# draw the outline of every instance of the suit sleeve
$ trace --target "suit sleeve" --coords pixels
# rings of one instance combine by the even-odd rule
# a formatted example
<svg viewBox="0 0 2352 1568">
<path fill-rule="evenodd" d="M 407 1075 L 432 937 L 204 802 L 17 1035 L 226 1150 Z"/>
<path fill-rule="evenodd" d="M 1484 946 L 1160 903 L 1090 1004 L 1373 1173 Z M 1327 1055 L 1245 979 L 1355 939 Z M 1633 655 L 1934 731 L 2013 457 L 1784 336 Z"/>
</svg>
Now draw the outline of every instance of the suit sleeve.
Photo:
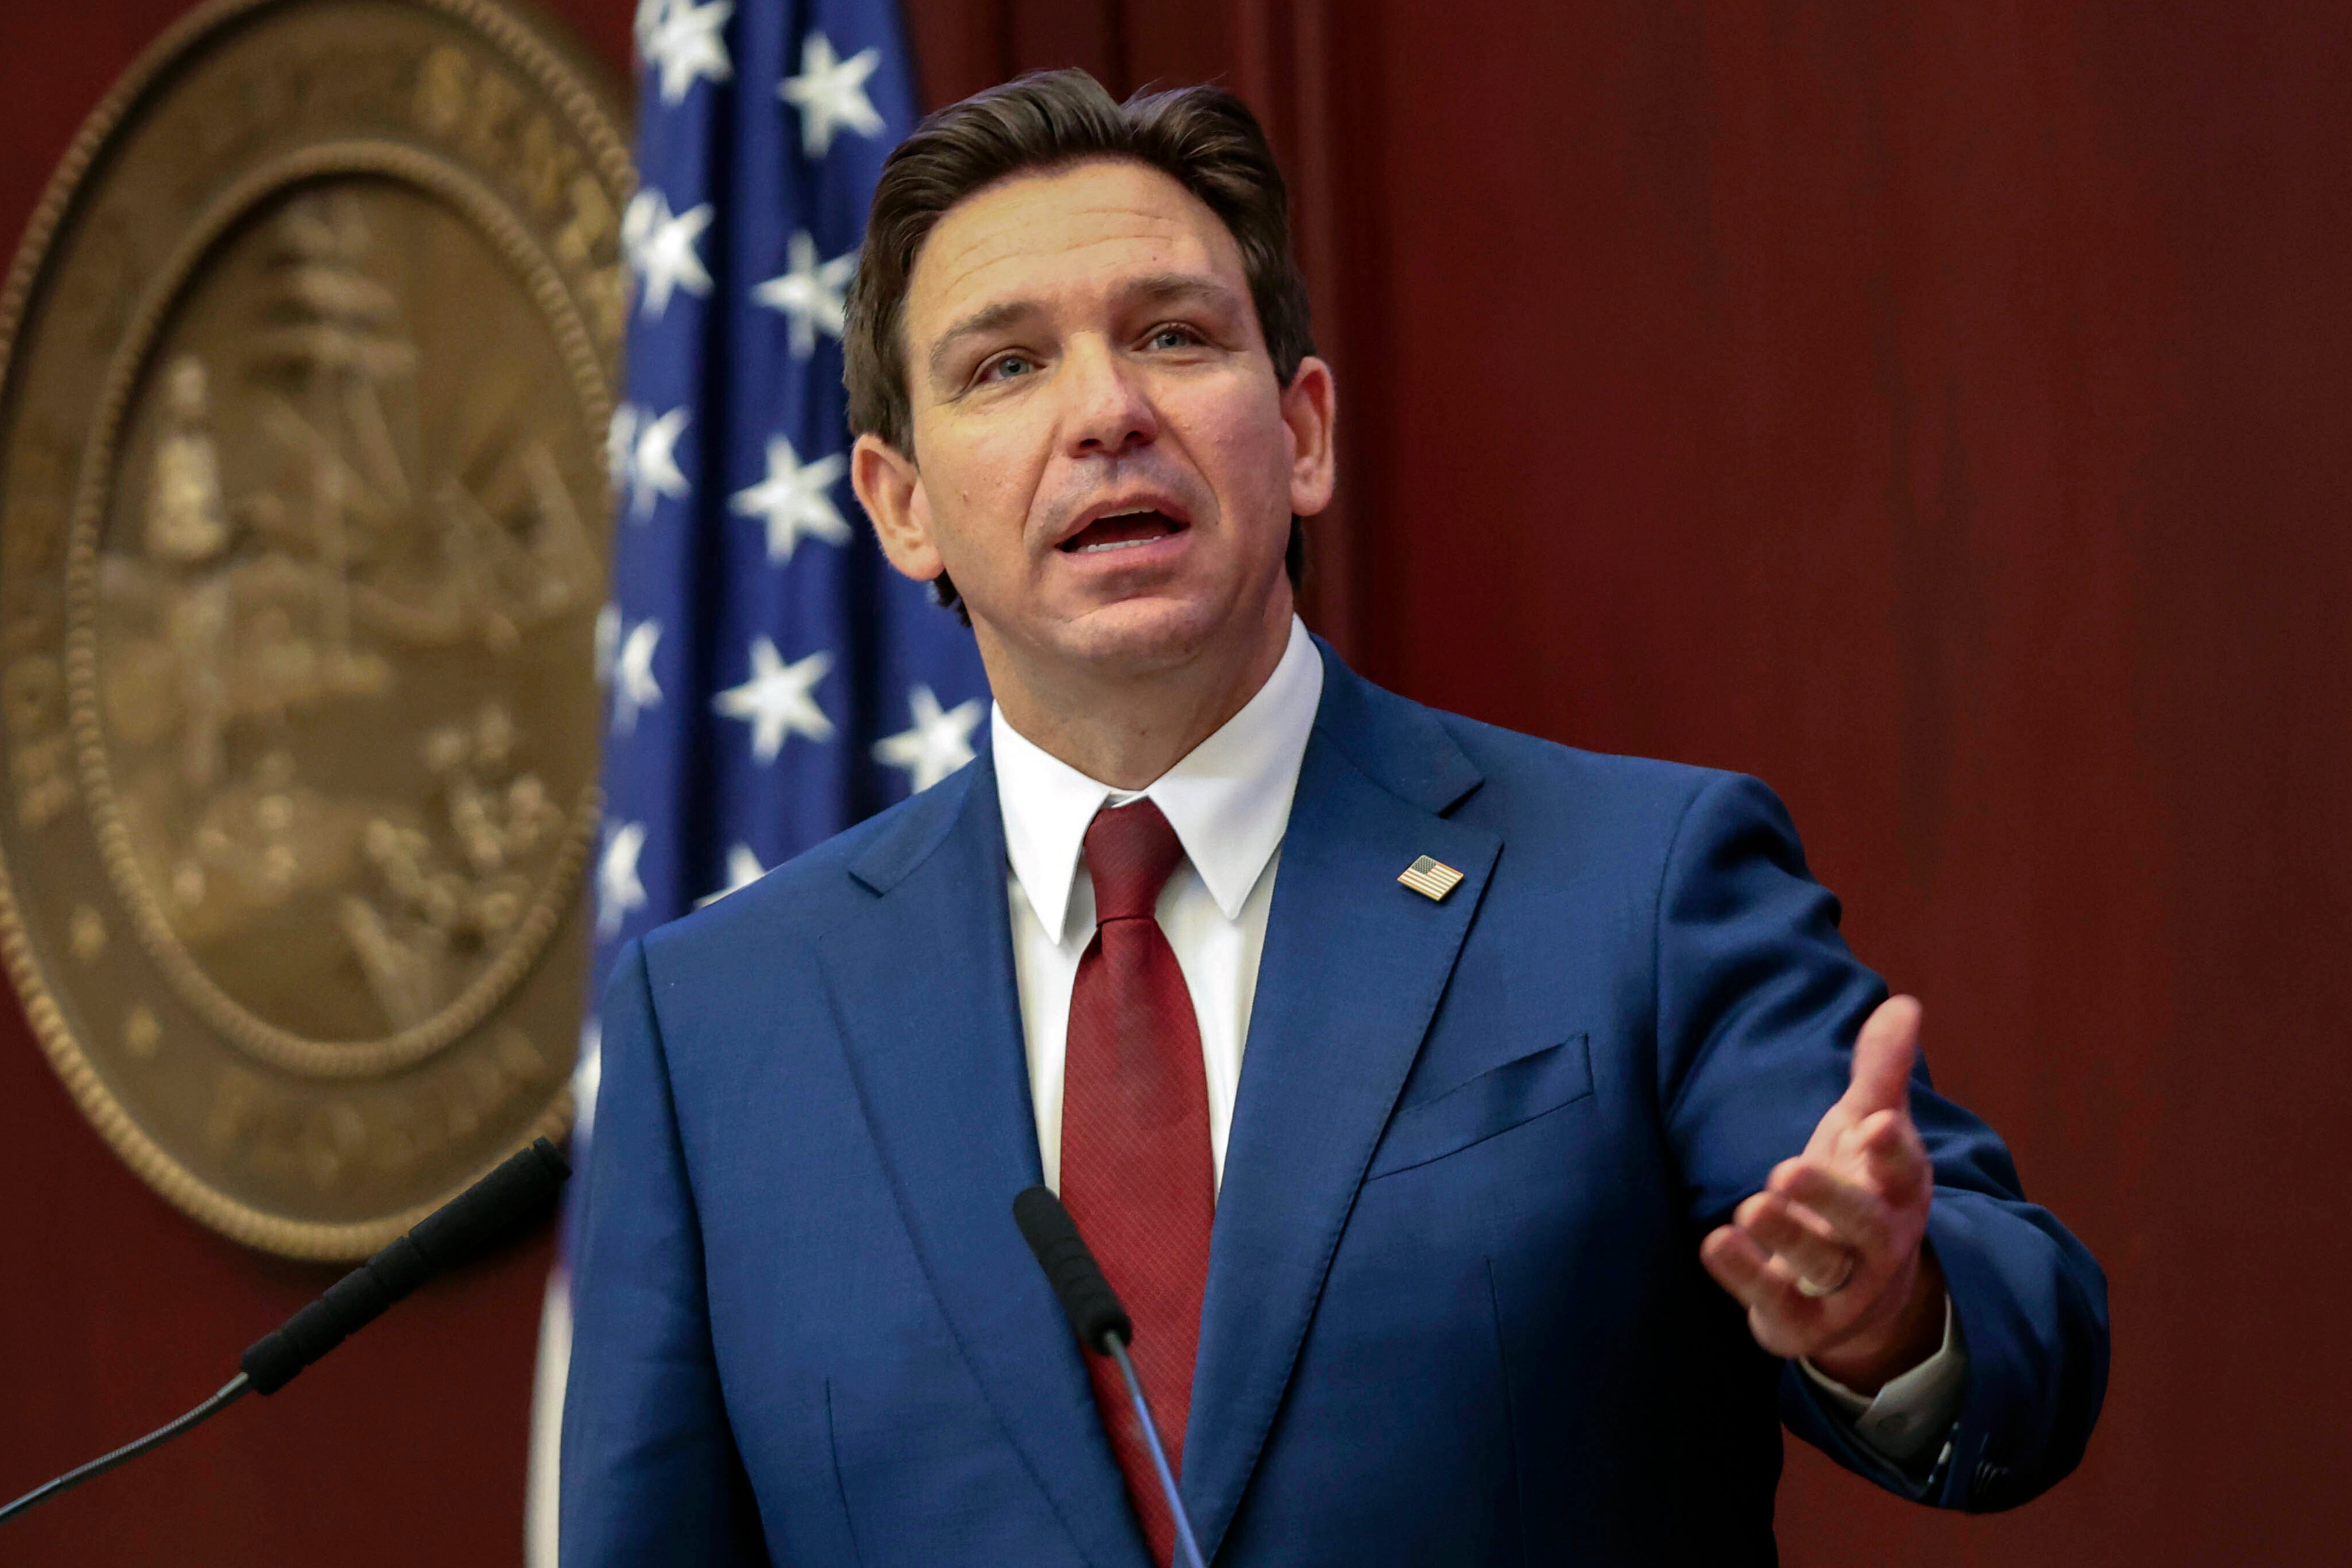
<svg viewBox="0 0 2352 1568">
<path fill-rule="evenodd" d="M 757 1513 L 725 1413 L 709 1333 L 699 1227 L 677 1126 L 667 1067 L 642 948 L 632 942 L 618 957 L 602 1009 L 602 1065 L 573 1267 L 573 1338 L 562 1432 L 560 1553 L 565 1568 L 616 1568 L 656 1563 L 765 1564 Z"/>
<path fill-rule="evenodd" d="M 1809 877 L 1794 828 L 1777 797 L 1754 779 L 1717 774 L 1690 801 L 1675 837 L 1659 889 L 1656 921 L 1658 1089 L 1666 1131 L 1685 1183 L 1690 1217 L 1703 1235 L 1761 1186 L 1773 1163 L 1798 1152 L 1849 1081 L 1853 1040 L 1887 987 L 1854 958 L 1838 933 L 1838 900 Z M 1969 1357 L 1965 1396 L 1944 1458 L 1923 1480 L 1908 1477 L 1860 1440 L 1792 1363 L 1784 1367 L 1780 1404 L 1789 1426 L 1845 1466 L 1903 1495 L 1940 1506 L 1986 1512 L 2028 1501 L 2070 1472 L 2080 1460 L 2101 1405 L 2107 1374 L 2108 1325 L 2104 1274 L 2087 1250 L 2046 1210 L 2026 1201 L 2010 1153 L 1988 1124 L 1935 1091 L 1923 1061 L 1914 1070 L 1911 1109 L 1937 1173 L 1927 1237 L 1943 1268 Z"/>
</svg>

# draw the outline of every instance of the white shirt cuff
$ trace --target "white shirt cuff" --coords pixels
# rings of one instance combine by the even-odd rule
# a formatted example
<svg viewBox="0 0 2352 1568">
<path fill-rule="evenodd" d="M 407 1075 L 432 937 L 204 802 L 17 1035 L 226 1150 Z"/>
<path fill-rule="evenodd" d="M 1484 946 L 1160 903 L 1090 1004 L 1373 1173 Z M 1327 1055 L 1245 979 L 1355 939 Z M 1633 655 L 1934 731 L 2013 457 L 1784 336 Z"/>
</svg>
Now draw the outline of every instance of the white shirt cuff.
<svg viewBox="0 0 2352 1568">
<path fill-rule="evenodd" d="M 1948 1290 L 1943 1340 L 1940 1348 L 1923 1363 L 1885 1384 L 1874 1398 L 1859 1394 L 1823 1373 L 1806 1359 L 1798 1362 L 1804 1373 L 1830 1403 L 1853 1418 L 1855 1435 L 1866 1445 L 1899 1466 L 1915 1468 L 1946 1441 L 1959 1414 L 1966 1392 L 1968 1363 L 1966 1349 Z"/>
</svg>

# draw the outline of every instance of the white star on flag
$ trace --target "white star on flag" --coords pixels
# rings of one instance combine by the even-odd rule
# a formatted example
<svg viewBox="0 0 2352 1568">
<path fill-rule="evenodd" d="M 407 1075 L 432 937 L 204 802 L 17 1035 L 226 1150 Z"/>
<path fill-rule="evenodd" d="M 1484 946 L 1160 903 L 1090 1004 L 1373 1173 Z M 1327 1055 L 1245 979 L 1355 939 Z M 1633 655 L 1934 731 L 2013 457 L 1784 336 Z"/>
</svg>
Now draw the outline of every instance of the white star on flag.
<svg viewBox="0 0 2352 1568">
<path fill-rule="evenodd" d="M 698 298 L 709 295 L 713 282 L 699 256 L 698 247 L 716 211 L 711 203 L 703 203 L 684 213 L 672 215 L 664 192 L 646 188 L 632 197 L 624 214 L 621 240 L 624 255 L 640 277 L 645 314 L 659 320 L 678 288 Z"/>
<path fill-rule="evenodd" d="M 636 868 L 647 833 L 644 823 L 627 821 L 615 826 L 608 825 L 606 842 L 598 869 L 599 906 L 597 926 L 600 936 L 609 938 L 616 934 L 629 913 L 646 905 L 647 898 Z"/>
<path fill-rule="evenodd" d="M 584 1140 L 592 1133 L 596 1098 L 601 1080 L 601 1021 L 592 1012 L 582 1026 L 576 1065 L 571 1081 L 574 1110 L 573 1134 L 575 1139 Z"/>
<path fill-rule="evenodd" d="M 661 100 L 671 105 L 681 103 L 698 79 L 723 81 L 731 79 L 732 69 L 722 31 L 733 10 L 732 0 L 715 0 L 698 6 L 690 0 L 667 0 L 649 23 L 641 5 L 638 28 L 641 58 L 659 71 Z"/>
<path fill-rule="evenodd" d="M 607 603 L 599 609 L 593 626 L 593 658 L 597 682 L 600 687 L 609 687 L 614 676 L 623 626 L 622 612 L 616 604 Z"/>
<path fill-rule="evenodd" d="M 882 60 L 879 47 L 867 47 L 846 60 L 838 59 L 825 33 L 814 30 L 804 38 L 799 75 L 783 79 L 777 95 L 801 111 L 804 153 L 811 159 L 822 159 L 829 151 L 836 128 L 845 127 L 868 139 L 883 132 L 885 123 L 868 97 L 864 84 Z"/>
<path fill-rule="evenodd" d="M 908 731 L 882 739 L 874 745 L 874 756 L 884 764 L 909 771 L 912 789 L 916 794 L 933 786 L 975 757 L 969 737 L 984 712 L 979 700 L 971 699 L 944 712 L 928 684 L 917 683 L 908 694 L 914 725 Z"/>
<path fill-rule="evenodd" d="M 614 732 L 625 735 L 633 733 L 641 710 L 659 706 L 663 695 L 651 669 L 652 659 L 662 631 L 657 621 L 648 618 L 629 630 L 621 644 L 614 670 L 614 682 L 613 724 Z"/>
<path fill-rule="evenodd" d="M 730 510 L 738 515 L 763 517 L 766 523 L 766 555 L 772 564 L 788 562 L 802 533 L 832 544 L 845 544 L 851 539 L 851 529 L 828 493 L 846 472 L 846 457 L 836 453 L 802 466 L 788 437 L 770 437 L 766 446 L 766 477 L 758 484 L 735 493 L 730 500 Z"/>
<path fill-rule="evenodd" d="M 788 271 L 756 286 L 751 291 L 754 301 L 786 314 L 791 320 L 791 353 L 799 359 L 813 354 L 818 330 L 838 339 L 845 330 L 845 292 L 856 267 L 856 250 L 820 264 L 814 239 L 807 230 L 795 231 L 789 243 Z"/>
<path fill-rule="evenodd" d="M 630 488 L 633 470 L 632 460 L 638 423 L 643 412 L 634 404 L 624 402 L 615 406 L 607 428 L 605 452 L 611 492 L 616 498 Z"/>
<path fill-rule="evenodd" d="M 820 650 L 789 665 L 783 662 L 769 637 L 761 635 L 749 647 L 751 679 L 740 686 L 720 691 L 711 700 L 714 711 L 753 724 L 753 755 L 762 765 L 773 761 L 789 731 L 820 742 L 830 739 L 835 726 L 813 698 L 813 688 L 830 671 L 832 654 Z"/>
<path fill-rule="evenodd" d="M 765 872 L 748 845 L 739 842 L 729 850 L 727 861 L 727 885 L 698 900 L 695 907 L 702 908 L 759 879 Z"/>
<path fill-rule="evenodd" d="M 634 36 L 640 58 L 645 57 L 652 47 L 651 41 L 668 11 L 670 0 L 638 0 L 634 17 Z"/>
<path fill-rule="evenodd" d="M 632 517 L 641 522 L 651 516 L 659 497 L 683 500 L 690 492 L 691 486 L 677 462 L 676 446 L 692 417 L 692 409 L 683 405 L 637 424 L 631 464 Z"/>
</svg>

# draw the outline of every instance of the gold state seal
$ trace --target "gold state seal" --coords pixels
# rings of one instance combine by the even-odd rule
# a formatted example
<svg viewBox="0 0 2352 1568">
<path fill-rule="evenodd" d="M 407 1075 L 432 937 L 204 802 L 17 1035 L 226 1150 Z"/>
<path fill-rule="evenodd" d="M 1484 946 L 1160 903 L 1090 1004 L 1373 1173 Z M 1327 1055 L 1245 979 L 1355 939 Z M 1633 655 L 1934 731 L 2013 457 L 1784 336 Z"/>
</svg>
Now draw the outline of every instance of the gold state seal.
<svg viewBox="0 0 2352 1568">
<path fill-rule="evenodd" d="M 309 1258 L 362 1256 L 530 1136 L 562 1130 L 583 991 L 583 868 L 596 820 L 594 636 L 610 549 L 603 454 L 626 300 L 618 248 L 629 168 L 612 115 L 577 67 L 511 13 L 484 0 L 224 0 L 174 28 L 96 110 L 48 189 L 0 300 L 0 945 L 40 1041 L 81 1108 L 127 1161 L 174 1204 L 245 1243 Z"/>
</svg>

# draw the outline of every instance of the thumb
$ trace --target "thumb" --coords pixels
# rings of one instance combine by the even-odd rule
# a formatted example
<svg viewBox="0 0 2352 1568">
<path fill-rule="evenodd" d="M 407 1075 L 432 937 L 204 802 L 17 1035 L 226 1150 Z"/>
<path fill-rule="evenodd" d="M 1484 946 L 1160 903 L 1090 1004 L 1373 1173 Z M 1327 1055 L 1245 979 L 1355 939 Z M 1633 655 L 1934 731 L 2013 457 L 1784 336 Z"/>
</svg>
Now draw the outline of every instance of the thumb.
<svg viewBox="0 0 2352 1568">
<path fill-rule="evenodd" d="M 1854 1046 L 1851 1082 L 1842 1102 L 1857 1121 L 1879 1110 L 1895 1110 L 1908 1115 L 1908 1077 L 1915 1060 L 1923 1010 L 1916 998 L 1896 994 L 1879 1005 L 1861 1028 Z"/>
</svg>

